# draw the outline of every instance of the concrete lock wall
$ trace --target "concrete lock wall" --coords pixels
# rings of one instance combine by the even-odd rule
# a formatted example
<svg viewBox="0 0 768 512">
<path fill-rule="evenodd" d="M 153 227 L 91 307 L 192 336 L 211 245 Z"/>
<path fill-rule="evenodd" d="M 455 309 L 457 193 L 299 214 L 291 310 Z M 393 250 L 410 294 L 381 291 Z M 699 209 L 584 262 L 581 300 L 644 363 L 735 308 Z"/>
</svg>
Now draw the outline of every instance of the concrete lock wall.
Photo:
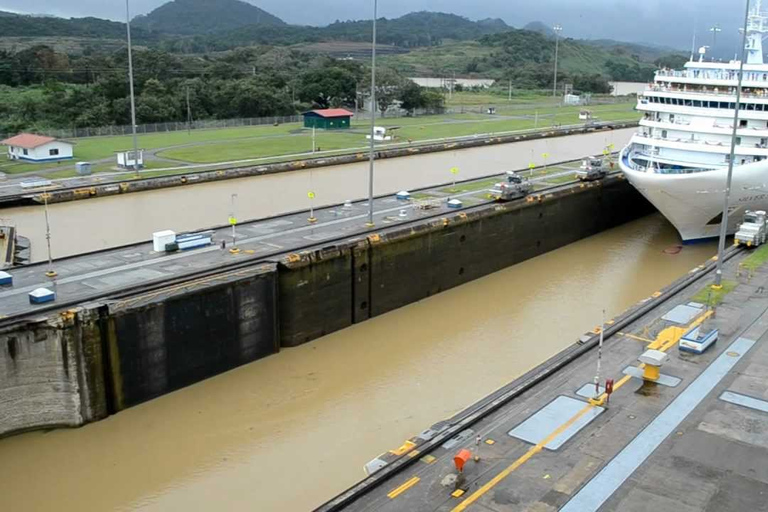
<svg viewBox="0 0 768 512">
<path fill-rule="evenodd" d="M 294 346 L 422 299 L 650 213 L 653 208 L 621 177 L 610 177 L 602 181 L 589 183 L 544 196 L 529 196 L 528 200 L 494 205 L 415 226 L 392 230 L 358 241 L 288 256 L 280 262 L 280 298 L 281 344 L 285 347 Z"/>
<path fill-rule="evenodd" d="M 192 280 L 158 286 L 109 302 L 93 303 L 37 320 L 16 322 L 0 329 L 0 435 L 37 428 L 81 425 L 279 351 L 280 347 L 295 346 L 422 299 L 649 213 L 653 208 L 621 177 L 613 176 L 604 180 L 570 187 L 545 195 L 531 195 L 524 201 L 489 205 L 408 226 L 395 227 L 363 238 L 287 256 L 280 260 L 220 273 L 213 270 Z"/>
<path fill-rule="evenodd" d="M 151 293 L 108 304 L 106 344 L 110 365 L 111 410 L 119 411 L 279 351 L 277 316 L 277 277 L 275 264 L 264 264 L 259 266 L 185 284 L 174 289 L 164 289 L 159 293 Z"/>
<path fill-rule="evenodd" d="M 106 417 L 103 365 L 98 324 L 98 313 L 88 308 L 78 308 L 55 316 L 13 326 L 0 331 L 0 437 L 6 433 L 58 426 L 77 426 Z"/>
<path fill-rule="evenodd" d="M 91 304 L 35 321 L 18 323 L 0 330 L 0 436 L 32 429 L 80 425 L 101 419 L 113 413 L 279 351 L 277 312 L 277 276 L 275 264 L 267 263 L 137 295 L 120 301 Z"/>
</svg>

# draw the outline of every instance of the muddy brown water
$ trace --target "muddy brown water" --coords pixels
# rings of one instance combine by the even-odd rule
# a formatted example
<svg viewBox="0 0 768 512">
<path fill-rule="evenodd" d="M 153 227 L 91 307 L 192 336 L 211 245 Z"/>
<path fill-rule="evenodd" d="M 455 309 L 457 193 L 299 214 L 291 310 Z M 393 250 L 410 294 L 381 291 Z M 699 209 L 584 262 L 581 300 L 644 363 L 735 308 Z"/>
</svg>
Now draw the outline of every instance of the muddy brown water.
<svg viewBox="0 0 768 512">
<path fill-rule="evenodd" d="M 341 203 L 346 200 L 368 197 L 368 162 L 350 164 L 264 176 L 230 180 L 50 205 L 51 246 L 54 259 L 80 253 L 149 240 L 153 232 L 169 229 L 179 232 L 227 224 L 232 207 L 232 194 L 236 194 L 235 215 L 241 221 L 310 208 L 307 191 L 312 190 L 316 193 L 315 207 Z M 548 163 L 577 159 L 590 154 L 599 154 L 608 143 L 620 148 L 629 140 L 634 130 L 626 129 L 563 137 L 381 160 L 376 163 L 374 186 L 375 194 L 379 195 L 451 182 L 454 177 L 450 172 L 451 167 L 459 167 L 458 179 L 468 179 L 516 169 L 526 169 L 530 161 L 542 166 L 546 152 Z M 0 210 L 0 224 L 8 223 L 17 226 L 19 233 L 31 239 L 33 261 L 41 261 L 47 259 L 44 208 L 33 206 Z"/>
<path fill-rule="evenodd" d="M 575 341 L 578 336 L 598 324 L 602 307 L 613 316 L 700 264 L 717 250 L 713 244 L 686 246 L 676 255 L 664 251 L 680 242 L 675 230 L 659 215 L 652 215 L 293 349 L 237 369 L 79 429 L 33 432 L 0 440 L 0 509 L 11 511 L 165 511 L 169 510 L 300 511 L 313 508 L 363 477 L 364 463 L 503 385 Z M 142 193 L 126 200 L 142 203 Z"/>
</svg>

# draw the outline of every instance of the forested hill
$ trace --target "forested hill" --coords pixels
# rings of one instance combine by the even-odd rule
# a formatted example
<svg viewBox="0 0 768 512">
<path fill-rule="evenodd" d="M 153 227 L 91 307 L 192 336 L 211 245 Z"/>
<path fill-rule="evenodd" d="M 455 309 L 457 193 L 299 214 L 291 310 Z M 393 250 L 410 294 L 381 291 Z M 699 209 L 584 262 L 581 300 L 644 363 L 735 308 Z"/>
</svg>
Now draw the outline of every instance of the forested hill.
<svg viewBox="0 0 768 512">
<path fill-rule="evenodd" d="M 0 38 L 5 37 L 72 37 L 118 39 L 124 39 L 126 35 L 125 24 L 97 18 L 74 18 L 68 19 L 53 17 L 46 17 L 23 15 L 0 11 Z M 146 41 L 152 39 L 152 36 L 142 29 L 137 29 L 132 35 L 138 40 Z"/>
<path fill-rule="evenodd" d="M 133 18 L 132 33 L 137 42 L 154 45 L 171 52 L 196 53 L 227 50 L 250 45 L 285 45 L 334 41 L 367 42 L 372 37 L 370 20 L 338 21 L 324 27 L 288 25 L 280 19 L 253 5 L 239 0 L 175 0 L 165 4 L 146 15 Z M 434 12 L 414 12 L 395 19 L 379 18 L 377 29 L 377 37 L 380 44 L 409 48 L 440 45 L 445 40 L 461 41 L 473 40 L 485 35 L 503 32 L 511 28 L 501 19 L 472 20 L 453 14 Z M 94 18 L 76 18 L 36 17 L 0 12 L 0 43 L 3 37 L 74 37 L 88 39 L 125 40 L 125 24 Z"/>
<path fill-rule="evenodd" d="M 286 26 L 285 22 L 279 18 L 249 3 L 239 0 L 173 0 L 159 7 L 146 15 L 138 16 L 133 20 L 133 25 L 150 31 L 168 34 L 189 35 L 206 34 L 231 30 L 246 26 Z"/>
<path fill-rule="evenodd" d="M 423 11 L 411 13 L 395 19 L 381 18 L 377 24 L 377 40 L 383 44 L 392 44 L 405 47 L 428 46 L 439 44 L 444 40 L 472 40 L 487 34 L 502 32 L 511 29 L 502 19 L 488 19 L 475 22 L 463 17 L 453 14 Z M 370 20 L 337 22 L 323 29 L 325 35 L 332 39 L 352 41 L 367 41 L 371 39 L 371 24 Z"/>
</svg>

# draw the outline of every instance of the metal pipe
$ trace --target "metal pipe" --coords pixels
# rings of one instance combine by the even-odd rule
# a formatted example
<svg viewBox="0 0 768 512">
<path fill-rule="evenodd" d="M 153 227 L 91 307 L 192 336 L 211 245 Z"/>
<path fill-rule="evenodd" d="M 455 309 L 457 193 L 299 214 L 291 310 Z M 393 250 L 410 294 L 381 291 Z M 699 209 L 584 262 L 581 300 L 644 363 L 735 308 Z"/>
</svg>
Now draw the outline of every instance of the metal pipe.
<svg viewBox="0 0 768 512">
<path fill-rule="evenodd" d="M 735 150 L 739 117 L 740 101 L 742 89 L 744 62 L 746 58 L 746 42 L 750 1 L 747 0 L 744 25 L 744 29 L 742 35 L 742 52 L 739 69 L 735 108 L 727 176 L 724 196 L 721 226 L 718 247 L 717 263 L 714 287 L 721 288 L 722 278 L 722 263 L 728 224 L 728 218 L 729 198 L 732 181 L 733 169 L 735 157 Z"/>
<path fill-rule="evenodd" d="M 375 143 L 374 139 L 376 106 L 376 92 L 375 88 L 376 84 L 375 76 L 376 70 L 376 42 L 377 36 L 376 29 L 377 7 L 378 0 L 374 0 L 373 25 L 372 48 L 371 88 L 371 115 L 370 138 L 369 167 L 369 190 L 368 197 L 369 205 L 368 220 L 367 225 L 374 226 L 373 215 L 373 203 L 374 187 L 373 183 L 374 175 L 374 147 Z"/>
<path fill-rule="evenodd" d="M 128 52 L 129 78 L 131 112 L 133 147 L 134 170 L 137 174 L 139 173 L 138 162 L 138 149 L 136 125 L 136 114 L 135 99 L 133 74 L 132 51 L 129 5 L 129 0 L 126 0 L 126 21 Z"/>
</svg>

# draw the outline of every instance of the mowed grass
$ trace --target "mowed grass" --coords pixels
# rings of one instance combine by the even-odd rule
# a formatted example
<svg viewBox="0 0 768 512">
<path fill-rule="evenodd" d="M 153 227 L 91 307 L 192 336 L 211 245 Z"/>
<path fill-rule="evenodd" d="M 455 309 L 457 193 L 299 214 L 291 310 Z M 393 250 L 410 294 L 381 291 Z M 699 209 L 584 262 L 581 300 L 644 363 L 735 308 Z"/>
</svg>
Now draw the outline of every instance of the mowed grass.
<svg viewBox="0 0 768 512">
<path fill-rule="evenodd" d="M 292 154 L 305 158 L 312 153 L 311 130 L 305 129 L 297 122 L 277 126 L 267 125 L 244 127 L 186 131 L 138 135 L 138 147 L 148 150 L 160 150 L 158 156 L 183 163 L 202 164 L 263 158 L 286 159 Z M 392 142 L 416 142 L 436 139 L 508 132 L 559 125 L 579 124 L 578 113 L 583 107 L 552 106 L 539 108 L 519 109 L 496 115 L 471 113 L 402 118 L 377 117 L 376 126 L 400 127 L 394 133 L 397 139 Z M 75 155 L 73 160 L 57 163 L 33 164 L 0 160 L 0 171 L 10 174 L 36 173 L 60 167 L 51 177 L 75 176 L 74 163 L 78 161 L 94 161 L 114 158 L 115 152 L 130 149 L 133 145 L 131 136 L 75 138 Z M 316 131 L 316 146 L 323 151 L 357 150 L 368 145 L 365 135 L 370 126 L 368 121 L 353 122 L 351 131 L 328 132 L 321 130 Z M 608 121 L 636 120 L 640 117 L 631 103 L 589 106 L 596 119 Z M 164 162 L 152 162 L 152 166 L 171 167 L 175 164 Z M 473 93 L 478 101 L 488 99 Z"/>
<path fill-rule="evenodd" d="M 735 289 L 737 283 L 729 280 L 724 280 L 721 282 L 722 286 L 720 289 L 713 289 L 711 286 L 707 286 L 698 291 L 691 299 L 692 301 L 697 302 L 711 306 L 715 306 L 721 303 L 728 294 Z"/>
<path fill-rule="evenodd" d="M 580 107 L 551 107 L 538 110 L 520 110 L 513 116 L 493 116 L 473 114 L 411 118 L 379 119 L 375 124 L 385 126 L 400 126 L 395 132 L 398 139 L 392 142 L 419 141 L 486 134 L 509 132 L 550 126 L 554 124 L 565 125 L 578 124 Z M 311 151 L 311 132 L 307 130 L 300 135 L 276 136 L 265 139 L 252 138 L 170 149 L 160 152 L 158 156 L 180 161 L 200 164 L 303 154 Z M 368 144 L 365 134 L 369 125 L 364 123 L 353 123 L 352 130 L 331 132 L 316 131 L 316 146 L 324 151 L 362 149 Z M 591 109 L 596 117 L 607 120 L 636 120 L 640 115 L 633 110 L 633 104 L 595 106 Z"/>
<path fill-rule="evenodd" d="M 768 244 L 766 244 L 754 250 L 748 257 L 744 259 L 740 266 L 750 271 L 754 271 L 765 263 L 768 259 Z"/>
</svg>

